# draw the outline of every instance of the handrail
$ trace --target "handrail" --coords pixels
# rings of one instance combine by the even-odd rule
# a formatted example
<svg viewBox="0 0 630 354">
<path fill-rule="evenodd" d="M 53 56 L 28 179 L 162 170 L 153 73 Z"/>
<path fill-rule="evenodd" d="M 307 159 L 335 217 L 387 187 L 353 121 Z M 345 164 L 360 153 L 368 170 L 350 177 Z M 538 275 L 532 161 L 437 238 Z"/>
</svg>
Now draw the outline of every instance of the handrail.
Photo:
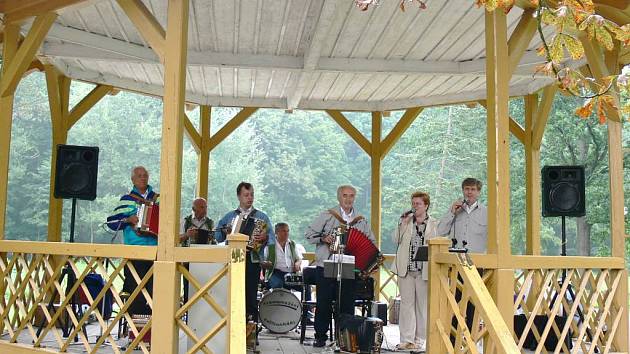
<svg viewBox="0 0 630 354">
<path fill-rule="evenodd" d="M 108 258 L 124 258 L 140 260 L 156 260 L 157 246 L 140 246 L 104 244 L 71 243 L 57 242 L 42 242 L 24 241 L 0 240 L 0 253 L 15 252 L 37 254 L 45 254 L 75 256 L 105 257 Z"/>
</svg>

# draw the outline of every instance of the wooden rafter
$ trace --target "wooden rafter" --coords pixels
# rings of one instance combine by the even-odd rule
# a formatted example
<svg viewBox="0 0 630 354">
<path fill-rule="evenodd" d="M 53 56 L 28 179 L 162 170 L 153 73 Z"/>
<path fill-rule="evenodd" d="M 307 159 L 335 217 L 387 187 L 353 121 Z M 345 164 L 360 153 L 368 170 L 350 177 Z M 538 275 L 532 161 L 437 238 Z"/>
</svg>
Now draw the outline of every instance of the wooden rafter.
<svg viewBox="0 0 630 354">
<path fill-rule="evenodd" d="M 102 85 L 98 85 L 76 105 L 72 109 L 68 114 L 67 121 L 67 129 L 69 129 L 85 115 L 89 110 L 112 90 L 112 86 Z"/>
<path fill-rule="evenodd" d="M 306 50 L 303 62 L 303 67 L 292 93 L 287 100 L 287 109 L 292 109 L 297 108 L 314 69 L 316 68 L 320 59 L 320 55 L 332 23 L 338 10 L 340 1 L 332 0 L 325 0 L 323 4 L 321 12 L 315 28 L 314 34 L 309 45 Z"/>
<path fill-rule="evenodd" d="M 186 113 L 183 114 L 184 124 L 184 131 L 197 153 L 201 152 L 202 140 L 200 135 L 197 131 L 190 119 Z"/>
<path fill-rule="evenodd" d="M 381 151 L 382 155 L 381 158 L 384 158 L 408 128 L 423 110 L 424 107 L 408 108 L 403 115 L 394 127 L 385 138 L 381 143 Z"/>
<path fill-rule="evenodd" d="M 165 31 L 162 26 L 157 20 L 151 12 L 144 4 L 141 0 L 117 0 L 117 2 L 127 15 L 142 36 L 149 44 L 161 60 L 162 62 L 164 61 L 165 47 Z"/>
<path fill-rule="evenodd" d="M 523 12 L 519 21 L 508 42 L 508 51 L 510 59 L 509 70 L 510 77 L 516 70 L 523 56 L 536 32 L 536 26 L 537 22 L 534 16 L 534 9 L 528 9 Z"/>
<path fill-rule="evenodd" d="M 557 91 L 557 85 L 548 85 L 543 91 L 541 101 L 539 105 L 538 104 L 538 109 L 535 115 L 536 117 L 536 121 L 532 129 L 532 137 L 531 139 L 532 147 L 536 149 L 540 149 L 542 143 L 542 139 L 551 109 L 553 105 L 555 95 Z"/>
<path fill-rule="evenodd" d="M 5 22 L 19 22 L 33 16 L 39 16 L 48 12 L 54 12 L 68 6 L 75 5 L 85 0 L 22 0 L 18 1 L 14 0 L 0 0 L 0 13 L 5 13 Z"/>
<path fill-rule="evenodd" d="M 327 112 L 331 117 L 367 154 L 371 156 L 372 150 L 372 145 L 368 139 L 345 117 L 341 111 L 333 110 L 327 110 Z"/>
<path fill-rule="evenodd" d="M 3 97 L 13 93 L 25 71 L 27 70 L 33 59 L 36 52 L 40 46 L 49 29 L 57 17 L 56 13 L 47 13 L 37 17 L 27 35 L 17 51 L 15 55 L 15 60 L 12 61 L 5 72 L 0 83 L 0 96 Z"/>
<path fill-rule="evenodd" d="M 242 124 L 252 115 L 258 110 L 258 108 L 252 107 L 245 107 L 211 137 L 209 141 L 209 150 L 211 151 L 219 145 L 223 141 L 237 128 Z"/>
</svg>

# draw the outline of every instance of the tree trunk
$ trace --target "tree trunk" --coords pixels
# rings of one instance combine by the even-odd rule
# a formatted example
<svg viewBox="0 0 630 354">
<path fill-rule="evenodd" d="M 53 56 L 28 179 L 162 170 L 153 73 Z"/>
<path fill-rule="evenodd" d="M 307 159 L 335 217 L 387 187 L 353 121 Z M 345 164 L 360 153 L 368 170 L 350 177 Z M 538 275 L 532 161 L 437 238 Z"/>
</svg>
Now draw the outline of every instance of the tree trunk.
<svg viewBox="0 0 630 354">
<path fill-rule="evenodd" d="M 591 256 L 591 241 L 590 237 L 592 225 L 588 223 L 585 216 L 576 218 L 577 232 L 577 239 L 576 246 L 578 255 L 583 256 Z"/>
</svg>

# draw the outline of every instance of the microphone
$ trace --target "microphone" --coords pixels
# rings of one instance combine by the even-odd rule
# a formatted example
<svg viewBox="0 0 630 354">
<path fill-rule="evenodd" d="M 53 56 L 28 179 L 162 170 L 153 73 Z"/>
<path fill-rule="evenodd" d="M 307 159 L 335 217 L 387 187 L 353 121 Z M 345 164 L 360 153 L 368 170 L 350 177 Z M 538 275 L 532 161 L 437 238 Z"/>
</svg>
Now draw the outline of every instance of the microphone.
<svg viewBox="0 0 630 354">
<path fill-rule="evenodd" d="M 403 218 L 413 213 L 415 213 L 415 209 L 413 208 L 411 208 L 411 209 L 405 212 L 401 215 L 401 218 Z"/>
</svg>

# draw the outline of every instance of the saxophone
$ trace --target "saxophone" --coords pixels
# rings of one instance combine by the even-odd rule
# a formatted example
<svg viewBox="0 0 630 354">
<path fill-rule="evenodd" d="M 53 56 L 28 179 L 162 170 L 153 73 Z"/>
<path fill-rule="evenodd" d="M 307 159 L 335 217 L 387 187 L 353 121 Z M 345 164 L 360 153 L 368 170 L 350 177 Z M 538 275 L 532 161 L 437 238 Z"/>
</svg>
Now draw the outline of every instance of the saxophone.
<svg viewBox="0 0 630 354">
<path fill-rule="evenodd" d="M 267 225 L 265 221 L 261 219 L 256 218 L 252 218 L 254 223 L 254 227 L 252 233 L 246 246 L 247 250 L 259 252 L 262 246 L 262 244 L 256 241 L 253 236 L 255 234 L 261 235 L 267 232 Z"/>
</svg>

